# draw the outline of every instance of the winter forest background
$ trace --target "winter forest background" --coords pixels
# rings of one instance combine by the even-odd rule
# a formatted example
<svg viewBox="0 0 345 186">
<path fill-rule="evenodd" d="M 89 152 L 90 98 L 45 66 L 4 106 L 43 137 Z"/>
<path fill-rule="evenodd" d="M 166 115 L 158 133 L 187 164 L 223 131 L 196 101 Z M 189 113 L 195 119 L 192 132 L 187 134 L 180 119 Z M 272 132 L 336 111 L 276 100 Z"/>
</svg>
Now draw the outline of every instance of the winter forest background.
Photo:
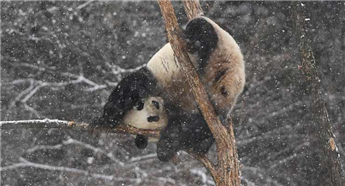
<svg viewBox="0 0 345 186">
<path fill-rule="evenodd" d="M 124 76 L 143 65 L 167 42 L 164 23 L 156 1 L 138 2 L 91 2 L 1 2 L 1 120 L 42 119 L 46 118 L 89 122 L 94 117 L 100 114 L 102 107 L 111 91 Z M 323 178 L 322 170 L 318 169 L 320 161 L 320 151 L 312 134 L 317 132 L 307 127 L 311 120 L 310 107 L 310 97 L 306 89 L 306 83 L 299 70 L 300 60 L 297 47 L 297 40 L 291 15 L 290 2 L 201 2 L 206 15 L 217 22 L 234 37 L 239 44 L 245 57 L 247 78 L 246 88 L 232 114 L 236 132 L 237 147 L 241 163 L 242 185 L 270 185 L 313 186 L 318 185 Z M 16 129 L 1 132 L 1 185 L 17 186 L 106 185 L 213 185 L 213 180 L 201 164 L 185 153 L 180 152 L 177 163 L 161 163 L 155 156 L 155 144 L 150 144 L 146 150 L 137 150 L 134 146 L 134 140 L 130 135 L 118 134 L 106 134 L 70 131 L 33 129 L 27 130 Z M 324 94 L 323 98 L 326 102 L 342 163 L 345 164 L 345 2 L 305 2 L 310 15 L 309 20 L 312 26 L 313 49 L 321 78 Z M 173 2 L 180 24 L 185 24 L 187 20 L 181 3 Z M 215 147 L 208 155 L 215 158 Z"/>
</svg>

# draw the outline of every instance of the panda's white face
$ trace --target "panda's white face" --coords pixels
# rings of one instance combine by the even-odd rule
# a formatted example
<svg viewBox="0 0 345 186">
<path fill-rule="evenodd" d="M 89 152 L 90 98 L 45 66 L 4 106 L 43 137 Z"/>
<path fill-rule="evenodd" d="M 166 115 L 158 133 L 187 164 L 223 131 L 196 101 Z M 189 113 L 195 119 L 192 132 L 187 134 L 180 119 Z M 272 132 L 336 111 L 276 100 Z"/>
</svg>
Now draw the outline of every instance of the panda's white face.
<svg viewBox="0 0 345 186">
<path fill-rule="evenodd" d="M 160 97 L 151 97 L 144 99 L 135 107 L 126 114 L 123 119 L 123 124 L 128 125 L 141 129 L 160 129 L 164 128 L 167 124 L 168 121 L 166 111 L 164 107 L 164 100 Z"/>
</svg>

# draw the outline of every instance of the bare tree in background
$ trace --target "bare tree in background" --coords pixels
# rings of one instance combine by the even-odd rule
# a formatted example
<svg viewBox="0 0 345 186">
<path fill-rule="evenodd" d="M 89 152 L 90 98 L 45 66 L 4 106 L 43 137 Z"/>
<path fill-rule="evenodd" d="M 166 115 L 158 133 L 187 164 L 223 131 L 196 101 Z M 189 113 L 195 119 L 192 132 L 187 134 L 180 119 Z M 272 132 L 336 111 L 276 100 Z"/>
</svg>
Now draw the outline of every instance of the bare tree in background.
<svg viewBox="0 0 345 186">
<path fill-rule="evenodd" d="M 302 72 L 308 85 L 306 88 L 310 95 L 311 99 L 311 105 L 312 121 L 306 124 L 306 128 L 309 130 L 310 134 L 314 136 L 316 145 L 315 147 L 321 148 L 320 168 L 324 174 L 321 175 L 323 183 L 319 185 L 342 186 L 343 181 L 342 169 L 339 157 L 340 157 L 335 141 L 335 138 L 326 107 L 326 104 L 322 97 L 322 92 L 320 75 L 317 68 L 317 63 L 315 60 L 312 48 L 312 41 L 311 39 L 312 35 L 308 27 L 310 18 L 307 11 L 308 6 L 300 2 L 292 2 L 293 15 L 295 22 L 295 30 L 297 34 L 298 46 L 301 62 L 301 66 L 298 67 Z"/>
</svg>

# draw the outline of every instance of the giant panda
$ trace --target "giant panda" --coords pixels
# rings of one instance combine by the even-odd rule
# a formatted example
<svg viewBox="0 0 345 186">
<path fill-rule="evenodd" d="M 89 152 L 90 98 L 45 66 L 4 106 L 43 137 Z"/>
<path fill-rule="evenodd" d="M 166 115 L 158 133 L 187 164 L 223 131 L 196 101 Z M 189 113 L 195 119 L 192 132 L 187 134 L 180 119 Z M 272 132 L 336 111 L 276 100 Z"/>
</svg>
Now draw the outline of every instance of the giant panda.
<svg viewBox="0 0 345 186">
<path fill-rule="evenodd" d="M 206 153 L 215 141 L 206 123 L 197 106 L 186 80 L 182 77 L 181 67 L 179 63 L 175 58 L 170 44 L 168 43 L 155 54 L 149 61 L 146 66 L 131 74 L 120 81 L 109 97 L 107 102 L 104 107 L 103 115 L 93 123 L 97 125 L 110 125 L 115 127 L 121 124 L 130 124 L 123 118 L 134 117 L 130 113 L 137 109 L 140 105 L 153 97 L 164 99 L 164 113 L 160 112 L 168 118 L 151 127 L 146 127 L 149 125 L 142 125 L 138 122 L 134 127 L 145 129 L 161 129 L 160 137 L 157 144 L 157 152 L 158 158 L 162 161 L 168 161 L 180 150 L 188 150 L 197 153 Z M 235 104 L 237 98 L 244 88 L 245 80 L 245 70 L 243 56 L 238 45 L 230 34 L 225 31 L 209 18 L 205 17 L 198 17 L 188 22 L 183 32 L 183 36 L 186 41 L 187 49 L 192 62 L 206 90 L 218 116 L 224 121 L 228 116 Z M 140 135 L 135 144 L 139 147 L 145 147 L 147 142 L 146 138 Z M 146 106 L 141 112 L 147 112 Z M 134 118 L 133 121 L 137 120 L 141 120 L 141 118 Z"/>
</svg>

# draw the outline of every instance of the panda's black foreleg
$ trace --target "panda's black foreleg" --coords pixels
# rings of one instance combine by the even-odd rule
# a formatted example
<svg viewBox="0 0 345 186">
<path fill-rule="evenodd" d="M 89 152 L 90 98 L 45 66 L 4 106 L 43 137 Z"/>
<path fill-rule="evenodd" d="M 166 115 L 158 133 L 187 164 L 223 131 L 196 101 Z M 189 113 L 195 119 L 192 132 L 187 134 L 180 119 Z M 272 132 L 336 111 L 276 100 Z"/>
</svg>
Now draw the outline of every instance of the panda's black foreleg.
<svg viewBox="0 0 345 186">
<path fill-rule="evenodd" d="M 139 70 L 122 79 L 113 91 L 109 97 L 107 102 L 104 107 L 103 114 L 100 118 L 96 118 L 92 123 L 94 125 L 109 125 L 113 127 L 118 126 L 121 122 L 126 113 L 131 110 L 135 107 L 139 107 L 142 99 L 149 96 L 154 96 L 156 91 L 155 89 L 157 83 L 155 79 L 147 68 L 144 67 Z"/>
<path fill-rule="evenodd" d="M 202 115 L 198 114 L 190 114 L 178 109 L 169 112 L 169 120 L 168 124 L 161 132 L 160 138 L 157 147 L 157 152 L 158 158 L 162 161 L 169 161 L 180 150 L 189 150 L 195 153 L 203 154 L 207 153 L 210 148 L 214 142 L 214 139 L 210 130 Z"/>
<path fill-rule="evenodd" d="M 182 128 L 183 148 L 191 151 L 195 153 L 204 154 L 206 154 L 215 141 L 211 132 L 206 122 L 201 114 L 194 114 L 189 116 L 189 121 L 182 123 Z"/>
<path fill-rule="evenodd" d="M 159 160 L 165 162 L 166 162 L 173 158 L 180 149 L 182 143 L 180 133 L 181 135 L 181 129 L 180 127 L 175 125 L 175 123 L 172 118 L 169 118 L 169 122 L 167 126 L 160 132 L 160 136 L 159 140 L 157 144 L 157 155 Z"/>
<path fill-rule="evenodd" d="M 191 148 L 191 151 L 195 153 L 202 154 L 206 154 L 212 146 L 214 144 L 215 140 L 213 137 L 209 137 L 204 139 L 203 139 L 199 141 L 199 142 L 195 144 L 195 146 Z"/>
<path fill-rule="evenodd" d="M 214 28 L 205 18 L 201 17 L 193 19 L 189 22 L 188 23 L 185 30 L 183 31 L 183 35 L 186 41 L 188 52 L 193 54 L 196 53 L 198 54 L 198 64 L 199 64 L 197 68 L 199 73 L 202 73 L 207 65 L 210 56 L 213 50 L 217 47 L 218 41 L 218 37 L 216 32 Z"/>
</svg>

